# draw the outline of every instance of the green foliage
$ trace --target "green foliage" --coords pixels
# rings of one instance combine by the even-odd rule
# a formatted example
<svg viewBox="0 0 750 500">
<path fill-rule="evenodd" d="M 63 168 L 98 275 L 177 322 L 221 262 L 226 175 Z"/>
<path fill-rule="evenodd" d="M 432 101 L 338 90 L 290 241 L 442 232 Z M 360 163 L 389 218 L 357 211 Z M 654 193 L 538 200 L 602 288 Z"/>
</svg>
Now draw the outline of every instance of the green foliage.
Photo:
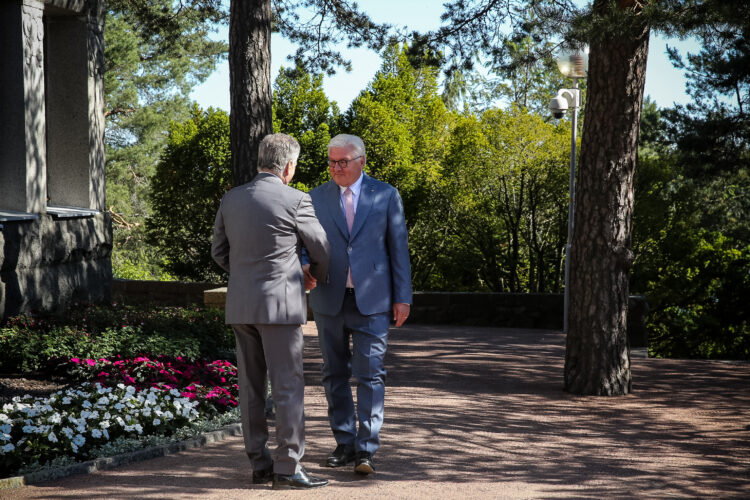
<svg viewBox="0 0 750 500">
<path fill-rule="evenodd" d="M 461 289 L 504 291 L 552 291 L 559 287 L 560 259 L 565 242 L 568 161 L 566 157 L 569 131 L 566 126 L 552 127 L 537 116 L 518 108 L 507 111 L 489 110 L 479 118 L 470 115 L 463 118 L 452 133 L 444 163 L 444 174 L 441 186 L 442 203 L 433 203 L 432 221 L 447 228 L 453 241 L 434 258 L 455 261 L 444 264 L 446 282 Z"/>
<path fill-rule="evenodd" d="M 338 133 L 341 118 L 337 104 L 329 101 L 322 89 L 322 75 L 313 76 L 300 68 L 290 69 L 282 68 L 274 84 L 273 99 L 273 131 L 291 135 L 300 143 L 301 151 L 293 182 L 293 186 L 306 191 L 328 180 L 327 157 L 327 146 L 330 139 Z"/>
<path fill-rule="evenodd" d="M 96 359 L 118 355 L 125 357 L 149 355 L 181 356 L 188 359 L 219 358 L 234 347 L 234 335 L 224 323 L 223 311 L 208 309 L 165 308 L 143 309 L 126 306 L 87 306 L 70 309 L 64 316 L 21 316 L 9 318 L 0 330 L 0 349 L 3 353 L 0 363 L 0 373 L 30 373 L 42 371 L 52 368 L 57 360 L 66 360 L 73 357 Z"/>
<path fill-rule="evenodd" d="M 367 148 L 367 171 L 376 178 L 389 183 L 398 188 L 403 199 L 407 221 L 412 222 L 416 220 L 423 205 L 430 202 L 426 195 L 440 176 L 441 162 L 452 119 L 437 91 L 437 68 L 426 65 L 416 69 L 411 64 L 405 47 L 393 45 L 384 52 L 382 65 L 369 86 L 353 101 L 348 118 L 348 130 L 361 137 Z"/>
<path fill-rule="evenodd" d="M 214 218 L 223 195 L 231 186 L 232 179 L 229 143 L 229 116 L 224 112 L 211 109 L 205 112 L 195 106 L 191 119 L 181 124 L 172 123 L 167 147 L 158 164 L 156 173 L 152 181 L 153 187 L 152 201 L 154 212 L 147 222 L 148 239 L 166 259 L 165 267 L 176 276 L 183 279 L 212 281 L 220 279 L 221 271 L 211 258 L 210 248 L 212 242 Z"/>
<path fill-rule="evenodd" d="M 150 183 L 155 171 L 156 162 L 164 148 L 170 122 L 186 120 L 190 115 L 189 95 L 194 86 L 204 81 L 226 54 L 228 44 L 209 40 L 209 35 L 222 13 L 208 8 L 182 8 L 164 0 L 149 2 L 138 0 L 109 0 L 104 34 L 106 71 L 104 75 L 106 126 L 106 192 L 108 207 L 115 217 L 113 258 L 118 272 L 136 274 L 155 279 L 162 278 L 162 258 L 151 249 L 146 249 L 144 223 L 151 211 L 149 199 Z M 136 272 L 128 263 L 138 263 Z"/>
<path fill-rule="evenodd" d="M 651 310 L 648 320 L 651 353 L 657 356 L 750 359 L 750 325 L 745 301 L 750 291 L 750 123 L 744 110 L 750 99 L 750 74 L 747 63 L 750 52 L 744 36 L 748 18 L 729 18 L 718 30 L 700 30 L 703 46 L 698 54 L 688 54 L 685 60 L 672 49 L 669 54 L 677 66 L 687 71 L 687 89 L 693 99 L 692 103 L 670 109 L 659 109 L 651 102 L 644 103 L 638 167 L 635 180 L 634 249 L 636 256 L 631 288 L 647 294 Z M 731 2 L 724 6 L 729 12 L 736 7 Z"/>
</svg>

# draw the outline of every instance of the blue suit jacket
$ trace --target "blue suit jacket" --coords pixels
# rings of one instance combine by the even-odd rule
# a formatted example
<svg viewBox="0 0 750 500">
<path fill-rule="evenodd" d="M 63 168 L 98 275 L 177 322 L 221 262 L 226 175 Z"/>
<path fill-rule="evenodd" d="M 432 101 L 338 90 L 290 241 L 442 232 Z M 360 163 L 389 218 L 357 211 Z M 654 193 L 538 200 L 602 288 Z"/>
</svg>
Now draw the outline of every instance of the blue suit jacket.
<svg viewBox="0 0 750 500">
<path fill-rule="evenodd" d="M 340 188 L 332 180 L 312 190 L 310 194 L 317 216 L 326 233 L 331 250 L 328 282 L 319 280 L 316 287 L 310 293 L 310 304 L 313 311 L 329 315 L 336 315 L 342 308 L 348 268 L 351 264 L 356 301 L 359 311 L 365 315 L 390 311 L 394 303 L 412 303 L 411 277 L 407 233 L 402 201 L 398 192 L 393 186 L 364 175 L 351 235 L 348 231 L 340 200 Z"/>
</svg>

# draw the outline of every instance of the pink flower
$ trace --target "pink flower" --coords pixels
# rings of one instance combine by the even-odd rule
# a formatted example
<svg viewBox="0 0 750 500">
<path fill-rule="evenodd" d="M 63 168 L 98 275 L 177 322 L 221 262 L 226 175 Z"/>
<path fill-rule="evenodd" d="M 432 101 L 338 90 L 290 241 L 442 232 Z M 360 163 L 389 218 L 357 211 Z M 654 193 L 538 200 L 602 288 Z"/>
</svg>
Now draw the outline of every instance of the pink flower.
<svg viewBox="0 0 750 500">
<path fill-rule="evenodd" d="M 92 359 L 87 359 L 86 362 L 87 365 L 90 366 L 94 366 L 96 365 L 96 361 Z"/>
<path fill-rule="evenodd" d="M 123 374 L 123 380 L 128 384 L 133 384 L 135 383 L 135 379 L 132 377 L 126 374 Z"/>
<path fill-rule="evenodd" d="M 80 360 L 79 358 L 72 358 L 69 360 L 73 363 L 79 364 Z"/>
</svg>

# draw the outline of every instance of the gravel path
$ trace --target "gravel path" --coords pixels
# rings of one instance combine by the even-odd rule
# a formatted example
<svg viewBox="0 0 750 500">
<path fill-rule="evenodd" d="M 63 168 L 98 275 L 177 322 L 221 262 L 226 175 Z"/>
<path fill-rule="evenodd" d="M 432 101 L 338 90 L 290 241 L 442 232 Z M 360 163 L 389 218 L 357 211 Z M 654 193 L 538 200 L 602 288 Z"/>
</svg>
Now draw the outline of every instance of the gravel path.
<svg viewBox="0 0 750 500">
<path fill-rule="evenodd" d="M 335 445 L 327 424 L 325 399 L 320 382 L 320 361 L 314 324 L 305 326 L 307 451 L 303 463 L 310 472 L 332 480 L 329 486 L 315 491 L 276 491 L 251 484 L 249 465 L 239 437 L 172 455 L 114 469 L 0 492 L 1 499 L 67 499 L 80 498 L 145 499 L 344 498 L 349 499 L 400 498 L 425 500 L 435 498 L 648 498 L 693 497 L 750 498 L 750 363 L 741 363 L 633 358 L 634 394 L 623 397 L 576 397 L 561 391 L 565 337 L 556 331 L 444 326 L 411 326 L 391 331 L 389 342 L 386 414 L 381 436 L 383 444 L 376 457 L 377 475 L 361 478 L 348 469 L 328 469 L 320 465 Z"/>
</svg>

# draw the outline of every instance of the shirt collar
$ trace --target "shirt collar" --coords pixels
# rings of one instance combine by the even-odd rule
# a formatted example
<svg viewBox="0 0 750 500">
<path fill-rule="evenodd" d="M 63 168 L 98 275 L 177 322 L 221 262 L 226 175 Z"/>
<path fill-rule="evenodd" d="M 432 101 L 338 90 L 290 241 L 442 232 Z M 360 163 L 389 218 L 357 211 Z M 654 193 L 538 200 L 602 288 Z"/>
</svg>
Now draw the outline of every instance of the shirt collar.
<svg viewBox="0 0 750 500">
<path fill-rule="evenodd" d="M 364 176 L 364 173 L 361 173 L 359 177 L 349 188 L 351 188 L 353 196 L 357 196 L 360 191 Z M 344 187 L 338 186 L 340 190 L 340 194 L 343 194 L 346 190 L 348 188 Z"/>
</svg>

